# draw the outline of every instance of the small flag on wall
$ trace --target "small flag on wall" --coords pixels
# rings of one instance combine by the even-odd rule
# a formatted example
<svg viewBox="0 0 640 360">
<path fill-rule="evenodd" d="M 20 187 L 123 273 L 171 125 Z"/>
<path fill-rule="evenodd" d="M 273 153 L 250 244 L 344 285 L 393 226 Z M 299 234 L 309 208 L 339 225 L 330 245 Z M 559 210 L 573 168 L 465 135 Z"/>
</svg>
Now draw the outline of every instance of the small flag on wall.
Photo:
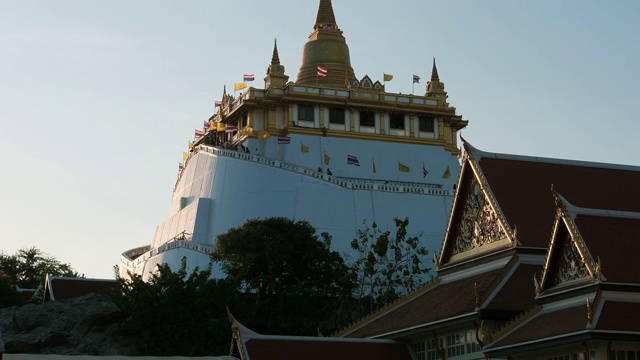
<svg viewBox="0 0 640 360">
<path fill-rule="evenodd" d="M 301 152 L 306 153 L 310 152 L 309 151 L 309 147 L 302 143 L 301 144 Z"/>
<path fill-rule="evenodd" d="M 445 179 L 450 177 L 451 175 L 449 166 L 448 165 L 442 177 L 442 178 L 446 178 Z"/>
<path fill-rule="evenodd" d="M 289 136 L 278 136 L 278 144 L 281 145 L 290 144 L 290 140 L 291 140 Z"/>
<path fill-rule="evenodd" d="M 208 121 L 204 121 L 203 128 L 206 131 L 210 129 L 210 123 Z"/>
<path fill-rule="evenodd" d="M 192 141 L 189 141 L 188 145 L 189 149 L 193 149 L 194 147 L 194 145 Z"/>
<path fill-rule="evenodd" d="M 254 74 L 244 74 L 243 81 L 247 82 L 248 81 L 254 81 L 255 79 L 255 78 Z"/>
<path fill-rule="evenodd" d="M 413 81 L 414 85 L 416 83 L 420 83 L 420 78 L 421 80 L 420 76 L 414 74 L 413 77 Z"/>
<path fill-rule="evenodd" d="M 226 133 L 235 132 L 239 131 L 238 130 L 238 126 L 232 125 L 227 124 L 225 130 Z"/>
<path fill-rule="evenodd" d="M 331 158 L 326 154 L 326 151 L 324 154 L 324 163 L 325 165 L 329 165 L 330 163 Z"/>
<path fill-rule="evenodd" d="M 189 157 L 189 153 L 187 152 L 183 152 L 183 161 L 187 162 L 185 161 L 187 161 Z"/>
<path fill-rule="evenodd" d="M 408 173 L 410 172 L 410 168 L 407 166 L 399 162 L 398 161 L 399 171 Z"/>
<path fill-rule="evenodd" d="M 428 174 L 428 172 L 424 164 L 424 161 L 423 163 L 423 178 L 427 178 L 426 177 Z"/>
<path fill-rule="evenodd" d="M 220 107 L 222 105 L 222 101 L 220 100 L 216 100 L 215 103 L 215 107 Z"/>
<path fill-rule="evenodd" d="M 196 129 L 195 131 L 195 135 L 194 135 L 196 139 L 198 139 L 204 136 L 204 131 L 199 129 Z"/>
<path fill-rule="evenodd" d="M 317 73 L 318 77 L 326 78 L 325 77 L 327 76 L 328 72 L 329 71 L 325 68 L 321 66 L 318 66 L 317 69 Z"/>
<path fill-rule="evenodd" d="M 184 165 L 183 163 L 179 163 L 179 172 L 182 172 L 184 169 Z"/>
<path fill-rule="evenodd" d="M 360 165 L 358 160 L 356 156 L 350 155 L 348 155 L 347 158 L 347 164 L 350 165 L 354 165 L 359 167 Z"/>
<path fill-rule="evenodd" d="M 259 130 L 257 133 L 257 138 L 262 140 L 270 138 L 271 136 L 268 131 L 264 130 Z"/>
</svg>

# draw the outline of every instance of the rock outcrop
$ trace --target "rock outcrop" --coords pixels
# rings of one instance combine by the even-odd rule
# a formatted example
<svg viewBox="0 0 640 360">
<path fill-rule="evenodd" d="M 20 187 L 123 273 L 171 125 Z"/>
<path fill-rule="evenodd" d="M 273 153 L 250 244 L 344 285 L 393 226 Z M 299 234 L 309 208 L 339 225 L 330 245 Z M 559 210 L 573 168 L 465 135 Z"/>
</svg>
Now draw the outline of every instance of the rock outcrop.
<svg viewBox="0 0 640 360">
<path fill-rule="evenodd" d="M 0 309 L 0 327 L 7 353 L 57 354 L 66 355 L 136 355 L 135 339 L 123 336 L 118 333 L 119 328 L 126 317 L 107 295 L 90 294 L 80 297 L 62 301 L 51 301 L 40 305 L 30 304 L 19 307 L 12 307 Z"/>
</svg>

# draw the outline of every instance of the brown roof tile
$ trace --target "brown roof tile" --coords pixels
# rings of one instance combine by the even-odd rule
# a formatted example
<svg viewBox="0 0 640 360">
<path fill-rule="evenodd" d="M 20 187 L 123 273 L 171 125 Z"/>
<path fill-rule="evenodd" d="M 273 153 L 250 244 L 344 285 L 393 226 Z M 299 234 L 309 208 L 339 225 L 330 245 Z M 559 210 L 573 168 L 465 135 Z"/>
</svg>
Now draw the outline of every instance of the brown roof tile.
<svg viewBox="0 0 640 360">
<path fill-rule="evenodd" d="M 339 341 L 343 339 L 332 341 L 322 340 L 315 341 L 308 338 L 289 338 L 283 337 L 279 339 L 273 338 L 249 339 L 245 344 L 250 360 L 259 360 L 303 359 L 308 360 L 347 360 L 358 359 L 381 360 L 413 360 L 408 345 L 400 343 L 391 343 L 347 341 Z"/>
<path fill-rule="evenodd" d="M 96 279 L 76 278 L 54 277 L 49 277 L 45 286 L 46 296 L 52 300 L 61 300 L 78 297 L 92 293 L 96 293 L 110 296 L 116 285 L 116 281 L 112 279 Z"/>
<path fill-rule="evenodd" d="M 599 330 L 622 331 L 640 331 L 640 322 L 638 321 L 640 318 L 640 303 L 623 302 L 613 301 L 605 301 L 596 328 Z"/>
<path fill-rule="evenodd" d="M 535 289 L 533 281 L 534 275 L 539 274 L 542 270 L 542 265 L 522 264 L 516 270 L 509 278 L 505 284 L 500 288 L 498 293 L 485 308 L 489 310 L 514 311 L 522 311 L 529 308 L 535 304 Z"/>
<path fill-rule="evenodd" d="M 461 315 L 475 312 L 475 289 L 476 285 L 479 293 L 484 293 L 488 287 L 501 272 L 501 268 L 467 278 L 448 283 L 441 283 L 418 296 L 377 317 L 364 325 L 345 335 L 349 337 L 370 337 L 413 327 L 423 325 Z"/>
<path fill-rule="evenodd" d="M 580 214 L 576 216 L 575 222 L 588 249 L 595 261 L 599 258 L 601 262 L 602 272 L 607 282 L 615 282 L 640 284 L 640 264 L 637 259 L 640 252 L 640 218 L 625 218 L 606 216 L 597 216 Z"/>
<path fill-rule="evenodd" d="M 552 312 L 539 314 L 534 317 L 511 333 L 491 344 L 486 349 L 488 350 L 518 343 L 532 341 L 575 332 L 585 329 L 587 324 L 587 310 L 586 305 L 582 305 Z"/>
</svg>

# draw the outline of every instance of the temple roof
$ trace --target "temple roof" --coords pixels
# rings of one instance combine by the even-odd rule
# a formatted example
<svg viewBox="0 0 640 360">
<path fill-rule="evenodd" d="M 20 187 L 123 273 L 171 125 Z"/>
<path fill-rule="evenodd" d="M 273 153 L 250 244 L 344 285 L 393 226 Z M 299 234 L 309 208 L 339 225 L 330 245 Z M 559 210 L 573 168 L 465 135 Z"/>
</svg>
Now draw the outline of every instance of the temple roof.
<svg viewBox="0 0 640 360">
<path fill-rule="evenodd" d="M 551 191 L 551 187 L 568 199 L 572 204 L 582 207 L 636 212 L 640 212 L 640 204 L 639 197 L 629 195 L 640 192 L 640 167 L 522 156 L 482 152 L 465 143 L 468 152 L 472 153 L 487 181 L 501 209 L 510 225 L 517 228 L 517 238 L 523 246 L 538 247 L 547 247 L 555 215 L 555 206 Z"/>
<path fill-rule="evenodd" d="M 326 337 L 293 336 L 279 335 L 263 335 L 250 330 L 240 323 L 229 313 L 229 318 L 232 324 L 233 334 L 232 355 L 244 360 L 270 360 L 293 359 L 318 360 L 351 360 L 360 358 L 374 360 L 412 360 L 411 352 L 407 344 L 390 340 L 352 339 L 346 339 Z"/>
<path fill-rule="evenodd" d="M 580 336 L 583 340 L 586 333 L 590 333 L 589 338 L 611 339 L 612 332 L 635 334 L 635 339 L 640 339 L 640 335 L 637 322 L 640 317 L 640 302 L 608 300 L 602 302 L 594 319 L 590 323 L 589 316 L 589 310 L 585 303 L 575 306 L 562 308 L 558 310 L 537 313 L 508 334 L 483 349 L 486 355 L 490 357 L 496 357 L 513 353 L 515 347 L 531 346 L 535 347 L 546 346 L 550 342 L 571 343 L 576 341 L 575 337 Z"/>
</svg>

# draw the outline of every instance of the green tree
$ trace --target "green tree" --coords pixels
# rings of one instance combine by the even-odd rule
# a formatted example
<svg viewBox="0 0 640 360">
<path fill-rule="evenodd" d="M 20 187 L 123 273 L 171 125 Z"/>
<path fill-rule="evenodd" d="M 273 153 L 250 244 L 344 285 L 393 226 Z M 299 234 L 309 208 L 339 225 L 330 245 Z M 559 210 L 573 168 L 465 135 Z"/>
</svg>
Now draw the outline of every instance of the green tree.
<svg viewBox="0 0 640 360">
<path fill-rule="evenodd" d="M 189 274 L 186 270 L 186 258 L 183 258 L 181 268 L 174 272 L 167 264 L 158 267 L 149 281 L 144 281 L 140 275 L 130 275 L 128 279 L 117 277 L 118 290 L 113 296 L 114 301 L 129 317 L 122 327 L 123 334 L 138 338 L 140 355 L 151 356 L 192 356 L 219 355 L 228 353 L 231 331 L 226 312 L 226 305 L 236 303 L 237 284 L 231 284 L 227 280 L 213 279 L 211 267 L 203 270 L 196 268 Z"/>
<path fill-rule="evenodd" d="M 350 296 L 354 285 L 347 267 L 339 253 L 330 250 L 331 237 L 324 232 L 319 239 L 314 228 L 306 221 L 295 221 L 281 217 L 273 217 L 264 219 L 251 219 L 244 224 L 218 236 L 215 250 L 211 257 L 219 264 L 229 279 L 239 284 L 245 295 L 245 301 L 253 301 L 253 306 L 246 305 L 243 309 L 249 309 L 248 313 L 241 314 L 239 318 L 246 319 L 246 325 L 267 333 L 282 333 L 294 335 L 315 335 L 319 328 L 324 331 L 331 331 L 342 325 L 341 312 L 335 310 L 343 308 L 344 300 Z"/>
<path fill-rule="evenodd" d="M 47 254 L 35 247 L 21 249 L 15 254 L 9 255 L 0 252 L 0 271 L 6 275 L 11 283 L 22 288 L 36 288 L 43 283 L 47 274 L 55 276 L 59 276 L 78 277 L 79 275 L 69 264 L 61 262 L 54 257 Z"/>
<path fill-rule="evenodd" d="M 361 303 L 365 301 L 369 304 L 363 311 L 371 311 L 380 306 L 387 304 L 416 289 L 423 283 L 430 269 L 423 261 L 428 254 L 428 250 L 420 244 L 420 236 L 409 237 L 407 233 L 408 217 L 403 220 L 395 218 L 395 234 L 392 235 L 391 231 L 382 231 L 374 221 L 371 226 L 364 229 L 358 230 L 358 238 L 351 241 L 351 247 L 357 254 L 355 261 L 351 264 L 351 269 L 357 280 L 356 298 L 360 299 Z"/>
</svg>

